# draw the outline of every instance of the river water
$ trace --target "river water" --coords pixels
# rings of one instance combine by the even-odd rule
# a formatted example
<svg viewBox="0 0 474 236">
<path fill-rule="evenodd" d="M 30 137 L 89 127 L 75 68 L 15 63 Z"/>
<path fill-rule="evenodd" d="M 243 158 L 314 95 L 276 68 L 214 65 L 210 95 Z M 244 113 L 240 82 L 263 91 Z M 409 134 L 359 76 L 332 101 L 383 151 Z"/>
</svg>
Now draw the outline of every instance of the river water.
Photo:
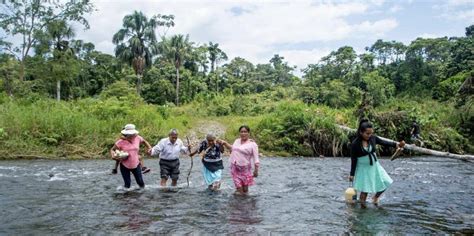
<svg viewBox="0 0 474 236">
<path fill-rule="evenodd" d="M 436 233 L 474 233 L 474 165 L 455 160 L 430 157 L 391 160 L 379 159 L 382 165 L 394 180 L 394 184 L 386 192 L 377 207 L 369 203 L 366 208 L 345 204 L 343 193 L 348 186 L 347 177 L 350 166 L 350 158 L 262 158 L 260 175 L 256 180 L 256 185 L 251 187 L 249 196 L 237 196 L 233 194 L 234 190 L 227 163 L 224 171 L 222 189 L 218 192 L 207 191 L 201 175 L 202 164 L 195 158 L 189 188 L 185 182 L 190 163 L 189 157 L 181 159 L 181 178 L 177 188 L 159 188 L 159 160 L 146 158 L 146 163 L 153 171 L 143 176 L 147 186 L 144 190 L 123 190 L 121 176 L 109 174 L 114 162 L 107 160 L 83 160 L 79 161 L 41 160 L 0 161 L 0 234 L 131 234 L 152 233 L 175 234 L 261 234 L 364 233 L 427 234 Z M 136 184 L 132 179 L 132 189 Z"/>
</svg>

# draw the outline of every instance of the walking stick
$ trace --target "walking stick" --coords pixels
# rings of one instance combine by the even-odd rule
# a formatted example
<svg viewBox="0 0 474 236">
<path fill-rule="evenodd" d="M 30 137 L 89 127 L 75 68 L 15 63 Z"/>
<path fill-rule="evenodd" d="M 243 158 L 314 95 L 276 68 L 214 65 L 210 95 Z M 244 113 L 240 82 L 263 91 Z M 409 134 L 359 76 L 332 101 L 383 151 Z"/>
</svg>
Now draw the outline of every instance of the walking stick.
<svg viewBox="0 0 474 236">
<path fill-rule="evenodd" d="M 187 175 L 187 187 L 189 187 L 189 178 L 192 170 L 193 164 L 193 158 L 191 155 L 190 159 L 191 157 L 191 163 L 190 168 Z M 186 136 L 187 141 L 188 145 L 189 152 L 191 152 L 190 143 L 189 138 Z"/>
<path fill-rule="evenodd" d="M 404 148 L 397 148 L 395 152 L 392 156 L 390 160 L 392 161 L 398 158 L 401 153 L 402 153 L 403 149 Z"/>
</svg>

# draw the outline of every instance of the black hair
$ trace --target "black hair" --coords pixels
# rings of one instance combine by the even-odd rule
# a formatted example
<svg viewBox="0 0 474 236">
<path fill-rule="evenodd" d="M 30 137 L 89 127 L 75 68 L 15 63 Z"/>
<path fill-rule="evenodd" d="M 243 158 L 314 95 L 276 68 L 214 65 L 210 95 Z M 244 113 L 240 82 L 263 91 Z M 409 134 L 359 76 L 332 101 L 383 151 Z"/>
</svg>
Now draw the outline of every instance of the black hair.
<svg viewBox="0 0 474 236">
<path fill-rule="evenodd" d="M 357 131 L 357 136 L 360 137 L 361 137 L 361 133 L 363 133 L 366 129 L 371 128 L 373 128 L 373 125 L 372 124 L 368 119 L 364 118 L 359 121 L 359 125 Z"/>
<path fill-rule="evenodd" d="M 244 128 L 250 133 L 250 129 L 247 125 L 243 125 L 238 129 L 239 133 L 243 127 Z"/>
</svg>

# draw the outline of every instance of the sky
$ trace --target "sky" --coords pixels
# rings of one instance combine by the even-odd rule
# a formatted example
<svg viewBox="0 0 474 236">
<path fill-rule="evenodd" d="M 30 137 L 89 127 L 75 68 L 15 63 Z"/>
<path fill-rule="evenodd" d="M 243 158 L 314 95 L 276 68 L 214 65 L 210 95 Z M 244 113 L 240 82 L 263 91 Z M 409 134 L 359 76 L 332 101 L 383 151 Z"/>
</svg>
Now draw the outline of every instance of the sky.
<svg viewBox="0 0 474 236">
<path fill-rule="evenodd" d="M 115 46 L 112 42 L 112 35 L 121 28 L 123 17 L 135 10 L 144 12 L 148 17 L 157 14 L 171 14 L 175 16 L 175 27 L 169 29 L 165 35 L 189 34 L 190 40 L 200 45 L 210 42 L 218 43 L 230 59 L 240 56 L 254 63 L 268 63 L 274 54 L 279 54 L 292 66 L 297 66 L 296 75 L 309 64 L 317 63 L 319 59 L 342 46 L 352 46 L 359 53 L 363 53 L 366 47 L 371 45 L 378 39 L 400 41 L 407 44 L 418 37 L 464 36 L 466 27 L 474 23 L 474 0 L 447 0 L 443 1 L 417 0 L 372 0 L 356 1 L 340 0 L 336 1 L 322 0 L 318 1 L 302 0 L 283 1 L 213 0 L 167 0 L 93 0 L 96 10 L 87 17 L 91 28 L 85 31 L 79 26 L 75 26 L 76 38 L 94 43 L 97 50 L 114 55 Z M 157 29 L 157 33 L 164 34 L 164 29 Z"/>
</svg>

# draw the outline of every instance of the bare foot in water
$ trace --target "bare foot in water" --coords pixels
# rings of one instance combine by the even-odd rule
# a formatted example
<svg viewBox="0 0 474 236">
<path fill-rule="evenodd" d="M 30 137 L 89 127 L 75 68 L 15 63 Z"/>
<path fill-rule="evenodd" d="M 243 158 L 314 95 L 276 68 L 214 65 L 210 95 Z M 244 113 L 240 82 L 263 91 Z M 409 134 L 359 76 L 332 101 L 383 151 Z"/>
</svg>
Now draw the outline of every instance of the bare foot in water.
<svg viewBox="0 0 474 236">
<path fill-rule="evenodd" d="M 379 201 L 379 197 L 374 197 L 376 196 L 372 197 L 372 201 L 374 205 L 378 205 Z"/>
</svg>

